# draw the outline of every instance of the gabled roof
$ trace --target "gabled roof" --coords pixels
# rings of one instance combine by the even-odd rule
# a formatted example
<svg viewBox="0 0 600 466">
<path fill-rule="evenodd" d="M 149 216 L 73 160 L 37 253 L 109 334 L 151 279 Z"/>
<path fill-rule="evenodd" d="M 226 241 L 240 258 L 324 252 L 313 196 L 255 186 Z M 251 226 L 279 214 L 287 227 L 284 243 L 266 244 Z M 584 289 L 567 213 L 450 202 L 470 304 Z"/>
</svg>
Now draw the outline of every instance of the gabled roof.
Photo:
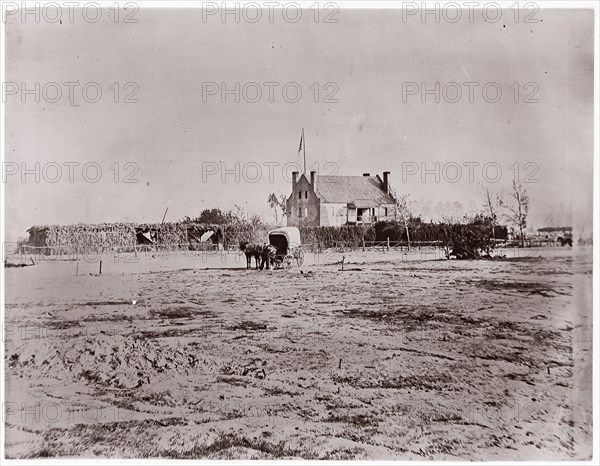
<svg viewBox="0 0 600 466">
<path fill-rule="evenodd" d="M 379 176 L 342 176 L 316 175 L 316 193 L 322 202 L 327 203 L 351 203 L 360 199 L 362 205 L 365 201 L 373 201 L 377 204 L 382 204 L 393 203 L 393 197 L 383 190 L 383 184 Z"/>
<path fill-rule="evenodd" d="M 348 207 L 353 208 L 368 208 L 377 207 L 380 203 L 375 200 L 362 199 L 358 199 L 350 203 L 348 203 Z"/>
</svg>

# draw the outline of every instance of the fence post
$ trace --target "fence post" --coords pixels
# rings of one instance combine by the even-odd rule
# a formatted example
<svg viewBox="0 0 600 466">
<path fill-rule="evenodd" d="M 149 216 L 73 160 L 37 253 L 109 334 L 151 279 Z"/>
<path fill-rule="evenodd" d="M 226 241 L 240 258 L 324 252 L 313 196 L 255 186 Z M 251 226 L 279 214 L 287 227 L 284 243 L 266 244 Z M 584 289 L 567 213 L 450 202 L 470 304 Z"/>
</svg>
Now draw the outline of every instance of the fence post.
<svg viewBox="0 0 600 466">
<path fill-rule="evenodd" d="M 389 252 L 390 246 L 390 240 L 388 236 L 386 240 L 387 242 L 387 252 Z"/>
</svg>

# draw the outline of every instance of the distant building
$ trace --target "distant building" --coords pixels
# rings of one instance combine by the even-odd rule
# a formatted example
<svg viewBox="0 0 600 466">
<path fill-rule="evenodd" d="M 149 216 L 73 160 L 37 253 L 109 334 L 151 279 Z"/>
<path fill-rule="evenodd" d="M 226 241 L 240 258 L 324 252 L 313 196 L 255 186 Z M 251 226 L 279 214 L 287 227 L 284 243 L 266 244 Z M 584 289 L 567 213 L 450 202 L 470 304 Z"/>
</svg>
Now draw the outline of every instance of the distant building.
<svg viewBox="0 0 600 466">
<path fill-rule="evenodd" d="M 565 227 L 544 227 L 537 230 L 537 235 L 539 239 L 543 241 L 554 242 L 559 243 L 564 246 L 565 244 L 572 245 L 572 227 L 569 226 Z"/>
<path fill-rule="evenodd" d="M 310 174 L 310 182 L 303 173 L 300 177 L 298 172 L 292 173 L 292 192 L 287 201 L 287 226 L 333 226 L 361 224 L 371 224 L 381 220 L 393 219 L 394 199 L 390 193 L 389 177 L 390 172 L 383 172 L 383 179 L 378 176 L 370 176 L 369 172 L 360 176 L 340 176 L 318 175 L 313 170 Z"/>
</svg>

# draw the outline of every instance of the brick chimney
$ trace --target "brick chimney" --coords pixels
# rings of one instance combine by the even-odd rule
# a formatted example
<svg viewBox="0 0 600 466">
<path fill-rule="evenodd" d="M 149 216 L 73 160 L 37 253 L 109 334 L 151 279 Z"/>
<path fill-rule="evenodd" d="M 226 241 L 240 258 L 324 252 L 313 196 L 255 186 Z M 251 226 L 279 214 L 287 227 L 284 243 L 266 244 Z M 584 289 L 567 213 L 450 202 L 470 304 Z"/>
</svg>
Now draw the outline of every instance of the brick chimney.
<svg viewBox="0 0 600 466">
<path fill-rule="evenodd" d="M 369 177 L 370 175 L 370 173 L 363 173 L 364 178 L 365 177 Z"/>
<path fill-rule="evenodd" d="M 310 174 L 310 183 L 312 187 L 313 191 L 317 192 L 316 191 L 316 171 L 311 171 Z"/>
<path fill-rule="evenodd" d="M 294 194 L 295 192 L 295 190 L 298 176 L 299 172 L 295 171 L 293 172 L 292 173 L 292 190 Z"/>
<path fill-rule="evenodd" d="M 389 177 L 390 173 L 389 171 L 385 171 L 384 173 L 383 171 L 383 188 L 386 193 L 389 193 Z"/>
</svg>

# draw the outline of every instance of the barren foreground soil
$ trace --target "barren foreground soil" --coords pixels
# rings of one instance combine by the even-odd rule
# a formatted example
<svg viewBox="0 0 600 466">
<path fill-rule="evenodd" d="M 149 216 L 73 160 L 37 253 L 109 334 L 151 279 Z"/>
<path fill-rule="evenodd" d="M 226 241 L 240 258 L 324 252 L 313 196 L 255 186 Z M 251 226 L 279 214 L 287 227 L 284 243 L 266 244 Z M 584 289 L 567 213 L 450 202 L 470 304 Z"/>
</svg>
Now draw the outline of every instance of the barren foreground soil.
<svg viewBox="0 0 600 466">
<path fill-rule="evenodd" d="M 39 263 L 35 266 L 5 269 L 6 301 L 5 317 L 6 455 L 13 458 L 59 457 L 258 459 L 262 458 L 542 460 L 590 458 L 592 437 L 592 249 L 556 248 L 498 261 L 404 261 L 390 253 L 371 252 L 348 254 L 344 268 L 334 260 L 310 262 L 301 269 L 265 271 L 245 270 L 245 263 L 146 256 L 130 266 L 105 263 L 103 275 L 96 275 L 97 264 L 81 264 L 75 275 L 75 263 Z"/>
</svg>

